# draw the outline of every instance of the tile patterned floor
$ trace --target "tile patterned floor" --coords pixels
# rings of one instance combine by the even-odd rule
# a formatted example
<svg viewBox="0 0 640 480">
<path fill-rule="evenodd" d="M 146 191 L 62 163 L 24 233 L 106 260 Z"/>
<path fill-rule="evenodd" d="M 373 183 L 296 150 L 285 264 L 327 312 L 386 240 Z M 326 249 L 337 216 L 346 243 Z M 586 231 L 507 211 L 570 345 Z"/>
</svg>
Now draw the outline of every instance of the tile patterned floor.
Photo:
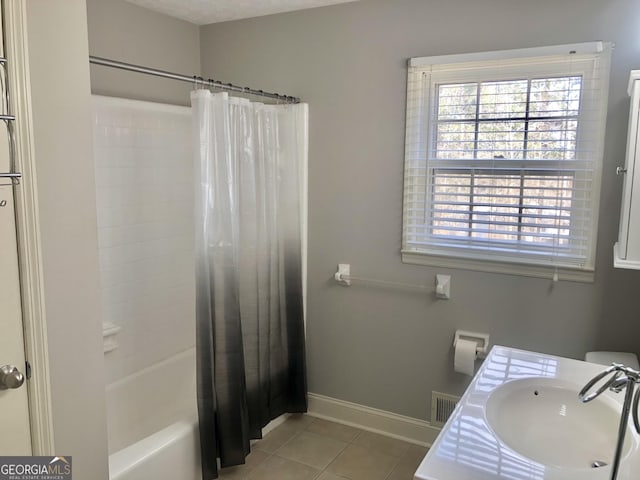
<svg viewBox="0 0 640 480">
<path fill-rule="evenodd" d="M 252 452 L 248 457 L 245 465 L 220 470 L 220 479 L 247 480 L 412 480 L 415 471 L 428 449 L 381 435 L 368 432 L 355 428 L 303 415 L 290 416 L 290 418 L 252 446 Z"/>
</svg>

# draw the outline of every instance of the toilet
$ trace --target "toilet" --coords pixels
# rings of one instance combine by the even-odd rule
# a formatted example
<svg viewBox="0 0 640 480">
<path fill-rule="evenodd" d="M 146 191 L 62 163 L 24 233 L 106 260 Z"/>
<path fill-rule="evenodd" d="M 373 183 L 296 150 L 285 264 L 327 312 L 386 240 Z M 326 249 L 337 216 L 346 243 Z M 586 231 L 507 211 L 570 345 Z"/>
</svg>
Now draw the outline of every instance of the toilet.
<svg viewBox="0 0 640 480">
<path fill-rule="evenodd" d="M 636 370 L 640 370 L 640 367 L 637 355 L 632 353 L 622 352 L 598 351 L 594 351 L 590 352 L 587 352 L 585 356 L 585 361 L 609 366 L 613 363 L 620 363 Z"/>
</svg>

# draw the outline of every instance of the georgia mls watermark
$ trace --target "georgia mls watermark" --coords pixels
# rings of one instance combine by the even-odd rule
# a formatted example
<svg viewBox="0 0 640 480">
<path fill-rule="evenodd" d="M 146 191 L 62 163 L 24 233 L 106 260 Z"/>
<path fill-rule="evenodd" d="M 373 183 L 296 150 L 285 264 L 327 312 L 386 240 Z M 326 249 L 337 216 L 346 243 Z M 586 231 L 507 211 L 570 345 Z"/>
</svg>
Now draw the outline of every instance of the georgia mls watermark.
<svg viewBox="0 0 640 480">
<path fill-rule="evenodd" d="M 0 480 L 72 480 L 72 456 L 0 456 Z"/>
</svg>

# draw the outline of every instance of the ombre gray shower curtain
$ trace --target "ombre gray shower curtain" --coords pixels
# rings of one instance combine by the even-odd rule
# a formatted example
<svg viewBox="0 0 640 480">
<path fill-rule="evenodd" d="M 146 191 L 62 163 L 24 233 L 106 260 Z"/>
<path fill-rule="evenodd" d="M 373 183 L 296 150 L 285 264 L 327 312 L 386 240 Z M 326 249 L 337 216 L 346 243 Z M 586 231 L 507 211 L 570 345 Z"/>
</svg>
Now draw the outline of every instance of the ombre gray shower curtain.
<svg viewBox="0 0 640 480">
<path fill-rule="evenodd" d="M 265 105 L 202 89 L 191 93 L 196 153 L 196 246 L 197 392 L 203 474 L 203 480 L 217 478 L 217 457 L 222 467 L 242 464 L 249 451 L 249 439 L 260 438 L 262 427 L 280 414 L 305 412 L 307 408 L 304 327 L 302 233 L 304 203 L 302 197 L 306 163 L 308 110 L 306 105 Z"/>
</svg>

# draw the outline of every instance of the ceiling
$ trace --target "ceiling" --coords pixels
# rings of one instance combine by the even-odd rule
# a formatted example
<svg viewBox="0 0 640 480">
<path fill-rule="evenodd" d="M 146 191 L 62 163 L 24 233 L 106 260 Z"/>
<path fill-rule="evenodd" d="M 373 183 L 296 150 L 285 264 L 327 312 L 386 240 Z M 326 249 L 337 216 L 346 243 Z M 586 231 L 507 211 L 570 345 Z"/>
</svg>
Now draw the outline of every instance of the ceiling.
<svg viewBox="0 0 640 480">
<path fill-rule="evenodd" d="M 185 20 L 195 24 L 200 25 L 285 12 L 350 2 L 358 0 L 126 0 L 129 2 L 167 15 Z"/>
</svg>

